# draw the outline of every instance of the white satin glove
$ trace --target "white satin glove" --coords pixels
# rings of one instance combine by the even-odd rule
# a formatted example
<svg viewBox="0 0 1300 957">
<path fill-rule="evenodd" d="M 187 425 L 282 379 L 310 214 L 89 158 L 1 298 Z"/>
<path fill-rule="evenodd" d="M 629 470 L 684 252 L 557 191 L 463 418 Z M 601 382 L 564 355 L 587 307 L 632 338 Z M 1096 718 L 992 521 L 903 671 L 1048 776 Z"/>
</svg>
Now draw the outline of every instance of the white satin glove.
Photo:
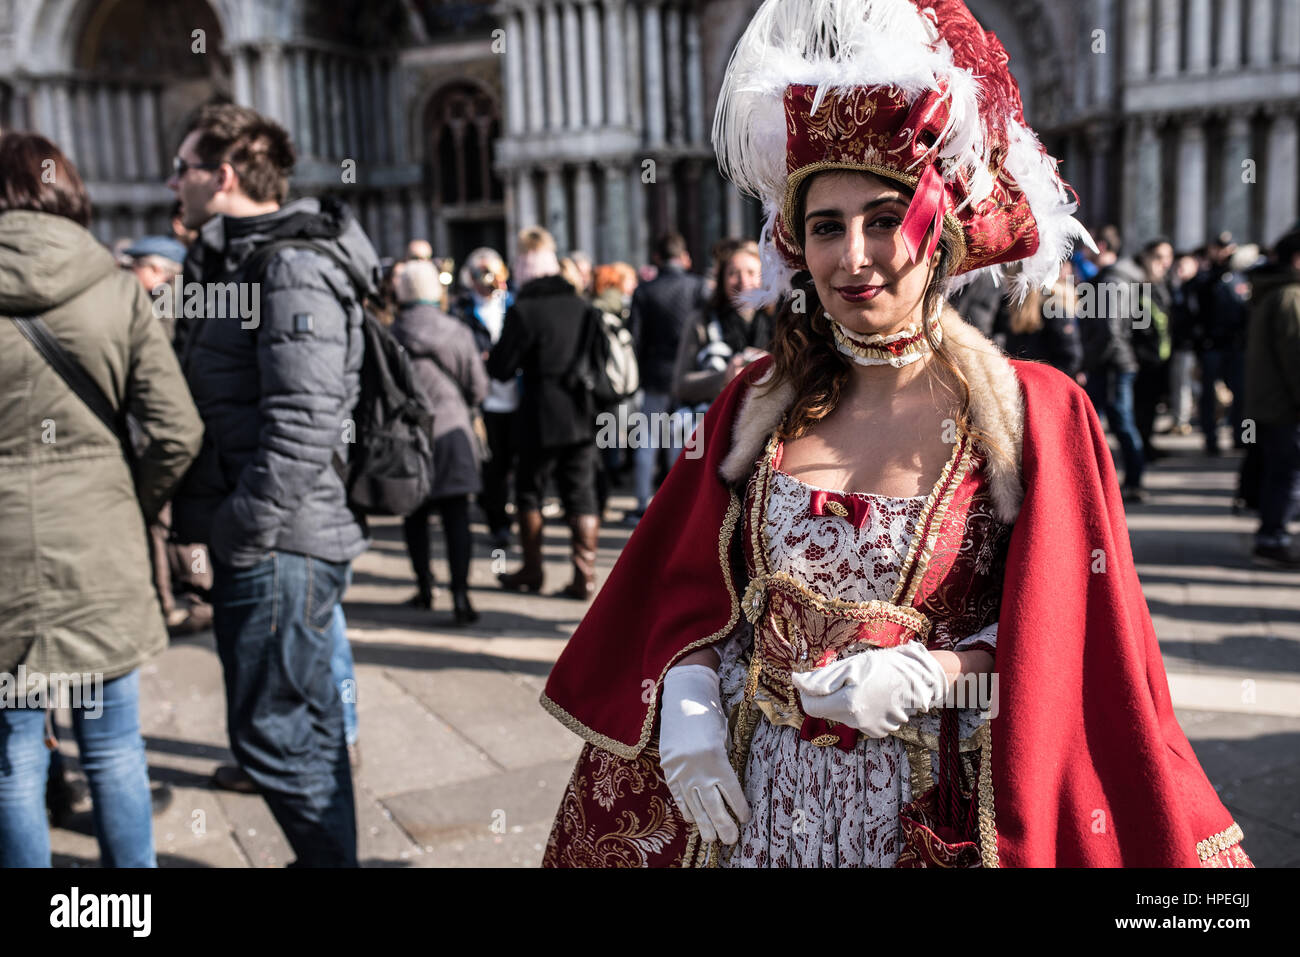
<svg viewBox="0 0 1300 957">
<path fill-rule="evenodd" d="M 803 711 L 807 714 L 854 727 L 870 738 L 882 738 L 906 724 L 913 713 L 926 711 L 944 701 L 949 680 L 942 666 L 920 641 L 911 641 L 895 647 L 875 649 L 844 658 L 811 672 L 792 674 L 792 682 L 799 689 Z"/>
<path fill-rule="evenodd" d="M 718 672 L 704 665 L 679 665 L 669 670 L 664 679 L 659 744 L 661 765 L 666 781 L 683 817 L 698 827 L 702 840 L 735 844 L 739 838 L 738 826 L 724 805 L 724 799 L 741 823 L 750 821 L 751 812 L 738 779 L 727 757 L 727 720 L 722 706 Z"/>
</svg>

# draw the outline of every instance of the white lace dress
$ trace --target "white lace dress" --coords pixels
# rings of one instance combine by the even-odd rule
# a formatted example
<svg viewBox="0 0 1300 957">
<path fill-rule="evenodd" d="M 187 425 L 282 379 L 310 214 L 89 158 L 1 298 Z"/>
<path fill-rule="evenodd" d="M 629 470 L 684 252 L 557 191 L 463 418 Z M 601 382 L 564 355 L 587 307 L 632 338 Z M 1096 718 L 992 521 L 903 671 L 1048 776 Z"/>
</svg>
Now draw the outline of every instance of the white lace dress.
<svg viewBox="0 0 1300 957">
<path fill-rule="evenodd" d="M 798 728 L 774 725 L 760 718 L 754 732 L 743 786 L 753 814 L 734 852 L 723 857 L 724 867 L 892 867 L 903 847 L 898 818 L 900 808 L 911 799 L 908 762 L 904 745 L 896 738 L 860 739 L 850 752 L 801 740 Z M 860 529 L 835 516 L 810 514 L 810 486 L 775 470 L 765 522 L 773 570 L 785 572 L 826 597 L 858 602 L 890 600 L 927 497 L 895 498 L 854 492 L 869 502 L 869 515 Z M 743 619 L 740 627 L 719 647 L 722 696 L 728 712 L 742 700 L 746 675 L 743 659 L 753 635 Z M 977 641 L 995 643 L 996 624 L 956 644 L 957 651 Z M 962 713 L 959 729 L 964 738 L 978 726 L 978 713 Z M 938 733 L 937 715 L 918 717 L 923 731 Z"/>
</svg>

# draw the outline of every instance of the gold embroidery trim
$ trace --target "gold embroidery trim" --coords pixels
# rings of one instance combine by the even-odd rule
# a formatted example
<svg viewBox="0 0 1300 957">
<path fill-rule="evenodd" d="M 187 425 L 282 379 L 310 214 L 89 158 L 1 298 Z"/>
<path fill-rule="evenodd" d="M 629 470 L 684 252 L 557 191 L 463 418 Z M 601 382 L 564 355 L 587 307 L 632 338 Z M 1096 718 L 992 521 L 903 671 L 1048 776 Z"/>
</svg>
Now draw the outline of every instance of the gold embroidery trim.
<svg viewBox="0 0 1300 957">
<path fill-rule="evenodd" d="M 844 518 L 848 516 L 848 509 L 841 503 L 832 500 L 825 503 L 823 507 L 825 511 L 840 518 Z"/>
<path fill-rule="evenodd" d="M 977 812 L 980 854 L 983 868 L 996 868 L 1000 867 L 994 803 L 994 794 L 992 778 L 991 737 L 991 727 L 987 722 L 982 725 L 977 734 L 980 739 L 980 765 L 978 781 L 978 799 Z"/>
<path fill-rule="evenodd" d="M 829 170 L 845 170 L 867 172 L 905 184 L 908 188 L 915 190 L 920 175 L 903 172 L 878 164 L 841 161 L 819 161 L 797 169 L 788 176 L 782 210 L 782 217 L 791 246 L 802 258 L 804 251 L 796 238 L 795 217 L 795 198 L 799 187 L 805 178 Z M 953 275 L 961 271 L 960 265 L 966 261 L 967 249 L 964 228 L 950 209 L 946 209 L 943 218 L 943 233 L 950 241 L 953 251 L 949 273 Z"/>
<path fill-rule="evenodd" d="M 719 554 L 721 569 L 730 600 L 731 609 L 728 621 L 722 628 L 710 635 L 690 643 L 664 667 L 656 682 L 655 694 L 649 703 L 638 743 L 633 747 L 591 729 L 553 701 L 543 692 L 539 699 L 542 706 L 566 728 L 590 743 L 620 757 L 634 760 L 648 742 L 652 731 L 660 689 L 667 671 L 682 657 L 694 650 L 714 643 L 727 636 L 740 618 L 740 601 L 734 586 L 728 549 L 741 511 L 740 502 L 733 489 L 719 534 Z"/>
<path fill-rule="evenodd" d="M 836 735 L 827 733 L 815 737 L 811 739 L 811 744 L 820 747 L 825 747 L 837 744 L 841 739 Z"/>
<path fill-rule="evenodd" d="M 932 555 L 934 547 L 945 521 L 956 490 L 964 480 L 971 464 L 971 444 L 964 430 L 960 430 L 957 443 L 917 522 L 918 536 L 912 544 L 912 550 L 902 568 L 896 592 L 891 601 L 903 607 L 911 607 Z"/>
<path fill-rule="evenodd" d="M 1229 827 L 1197 843 L 1196 848 L 1199 859 L 1203 861 L 1211 858 L 1217 854 L 1238 843 L 1244 839 L 1244 834 L 1238 823 L 1234 820 Z"/>
<path fill-rule="evenodd" d="M 877 620 L 886 620 L 912 630 L 920 639 L 925 640 L 932 630 L 932 623 L 924 614 L 909 606 L 901 606 L 888 601 L 877 599 L 865 602 L 856 602 L 822 596 L 783 571 L 755 577 L 751 582 L 751 588 L 756 581 L 761 589 L 781 591 L 793 597 L 801 604 L 825 615 L 861 622 Z"/>
</svg>

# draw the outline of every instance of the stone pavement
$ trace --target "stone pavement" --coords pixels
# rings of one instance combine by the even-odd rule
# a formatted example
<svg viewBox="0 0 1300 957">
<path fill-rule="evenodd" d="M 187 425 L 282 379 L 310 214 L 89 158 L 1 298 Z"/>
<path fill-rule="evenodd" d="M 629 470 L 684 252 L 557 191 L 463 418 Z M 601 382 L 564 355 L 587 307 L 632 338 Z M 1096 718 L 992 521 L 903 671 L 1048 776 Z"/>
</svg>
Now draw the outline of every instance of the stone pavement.
<svg viewBox="0 0 1300 957">
<path fill-rule="evenodd" d="M 345 607 L 356 663 L 362 763 L 356 775 L 360 855 L 365 866 L 536 866 L 580 743 L 536 704 L 546 675 L 587 606 L 566 598 L 503 593 L 494 584 L 505 557 L 488 555 L 480 525 L 471 582 L 481 621 L 469 630 L 450 625 L 450 597 L 443 591 L 432 615 L 400 604 L 414 592 L 397 522 L 377 521 L 373 548 L 358 561 Z M 1248 558 L 1255 519 L 1230 513 L 1237 457 L 1209 459 L 1197 454 L 1199 438 L 1161 437 L 1157 443 L 1172 453 L 1148 472 L 1151 502 L 1130 508 L 1130 526 L 1138 567 L 1165 657 L 1177 714 L 1203 765 L 1246 834 L 1245 847 L 1259 866 L 1300 866 L 1300 575 L 1252 568 Z M 210 790 L 206 783 L 214 767 L 228 760 L 222 680 L 210 633 L 178 641 L 142 671 L 141 714 L 152 778 L 172 784 L 175 800 L 154 822 L 161 866 L 282 866 L 293 857 L 261 798 Z M 88 818 L 52 833 L 57 866 L 94 866 L 98 857 Z M 559 520 L 547 520 L 545 551 L 549 593 L 567 583 L 567 534 Z M 602 582 L 629 532 L 616 525 L 601 529 L 599 571 Z M 434 529 L 439 581 L 446 581 L 439 531 Z M 632 502 L 615 495 L 610 512 Z"/>
</svg>

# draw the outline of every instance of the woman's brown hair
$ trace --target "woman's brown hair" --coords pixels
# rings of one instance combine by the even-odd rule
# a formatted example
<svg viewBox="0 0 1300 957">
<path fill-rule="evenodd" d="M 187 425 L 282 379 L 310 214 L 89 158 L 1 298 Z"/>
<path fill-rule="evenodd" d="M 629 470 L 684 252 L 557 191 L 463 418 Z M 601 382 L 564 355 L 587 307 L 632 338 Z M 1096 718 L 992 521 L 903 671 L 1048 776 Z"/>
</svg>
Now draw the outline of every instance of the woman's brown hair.
<svg viewBox="0 0 1300 957">
<path fill-rule="evenodd" d="M 88 228 L 91 218 L 91 204 L 85 186 L 74 165 L 50 140 L 38 134 L 27 132 L 0 132 L 0 213 L 17 210 L 42 212 L 64 217 Z"/>
<path fill-rule="evenodd" d="M 793 384 L 795 399 L 778 433 L 785 442 L 803 436 L 814 424 L 827 416 L 838 404 L 851 374 L 851 360 L 835 347 L 829 320 L 823 309 L 810 273 L 805 270 L 794 275 L 795 294 L 783 300 L 776 318 L 769 352 L 774 356 L 773 374 L 768 391 L 784 380 Z M 923 324 L 924 335 L 939 365 L 961 388 L 961 403 L 956 423 L 995 456 L 1007 457 L 1009 453 L 987 433 L 971 425 L 971 392 L 969 382 L 955 361 L 948 340 L 936 341 L 930 325 Z M 930 317 L 946 298 L 952 251 L 947 237 L 940 237 L 938 260 L 923 295 L 922 312 Z M 796 198 L 796 240 L 803 244 L 802 223 L 808 186 L 814 177 L 805 179 Z M 931 379 L 952 391 L 937 370 L 931 366 Z M 909 187 L 889 181 L 910 196 Z"/>
</svg>

